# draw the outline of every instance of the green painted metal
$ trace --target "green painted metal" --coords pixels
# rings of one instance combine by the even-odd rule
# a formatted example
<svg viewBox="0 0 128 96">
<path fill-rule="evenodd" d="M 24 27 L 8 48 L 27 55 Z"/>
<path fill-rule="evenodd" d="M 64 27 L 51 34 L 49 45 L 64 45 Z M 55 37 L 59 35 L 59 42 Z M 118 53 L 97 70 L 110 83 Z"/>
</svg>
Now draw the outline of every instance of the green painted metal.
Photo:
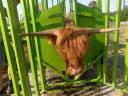
<svg viewBox="0 0 128 96">
<path fill-rule="evenodd" d="M 43 11 L 42 12 L 40 16 L 37 20 L 37 22 L 39 22 L 40 23 L 43 30 L 54 28 L 61 27 L 65 26 L 63 25 L 65 24 L 61 22 L 64 22 L 64 7 L 65 1 L 63 0 L 62 2 L 55 6 L 53 6 L 53 7 Z M 52 44 L 48 44 L 48 41 L 45 39 L 41 38 L 40 40 L 41 50 L 42 58 L 43 58 L 45 62 L 47 62 L 52 65 L 58 69 L 62 71 L 65 71 L 65 64 L 63 60 L 56 50 L 54 46 Z M 44 21 L 46 22 L 43 22 Z"/>
<path fill-rule="evenodd" d="M 33 32 L 36 32 L 35 17 L 34 10 L 34 5 L 33 7 L 34 3 L 34 0 L 29 0 L 30 9 L 30 13 L 32 26 Z M 37 69 L 33 67 L 37 67 L 36 66 L 36 63 L 35 66 L 32 64 L 31 66 L 33 74 L 34 81 L 35 93 L 36 96 L 39 96 L 39 92 L 38 81 L 37 73 Z M 36 54 L 38 60 L 41 60 L 40 59 L 39 53 L 37 53 L 38 51 L 39 52 L 38 48 L 38 44 L 37 37 L 34 38 L 35 40 L 36 53 L 38 54 Z M 42 62 L 38 61 L 38 64 L 42 64 L 40 63 Z M 36 10 L 35 12 L 37 12 Z M 41 71 L 41 73 L 42 73 L 42 72 Z M 36 74 L 36 75 L 35 76 L 35 74 Z M 35 79 L 36 79 L 36 80 L 35 81 Z"/>
<path fill-rule="evenodd" d="M 73 12 L 73 0 L 71 0 L 69 1 L 70 5 L 70 13 Z"/>
<path fill-rule="evenodd" d="M 44 66 L 46 66 L 48 68 L 54 71 L 55 73 L 59 74 L 59 76 L 61 76 L 66 82 L 74 82 L 74 81 L 77 81 L 79 79 L 79 76 L 74 78 L 74 80 L 70 80 L 66 75 L 62 74 L 62 72 L 52 65 L 51 65 L 48 62 L 45 62 L 45 61 L 41 61 L 44 62 L 43 64 L 44 64 Z M 98 70 L 97 70 L 97 74 L 98 74 L 97 81 L 101 82 L 101 64 L 100 63 L 101 63 L 101 58 L 103 57 L 103 54 L 100 54 L 99 56 L 97 56 L 97 58 L 95 60 L 91 62 L 92 65 L 96 63 L 98 64 L 98 67 L 97 68 Z M 100 63 L 97 63 L 98 61 L 100 61 Z M 86 69 L 89 70 L 89 69 Z M 100 65 L 100 66 L 99 66 Z"/>
<path fill-rule="evenodd" d="M 42 10 L 44 10 L 48 9 L 48 0 L 42 0 Z"/>
<path fill-rule="evenodd" d="M 40 40 L 42 57 L 44 60 L 44 65 L 52 70 L 61 76 L 64 80 L 69 81 L 67 77 L 68 76 L 66 76 L 61 72 L 64 71 L 65 71 L 65 65 L 66 65 L 63 60 L 60 56 L 56 51 L 56 50 L 53 45 L 49 45 L 47 42 L 47 40 L 41 39 Z M 64 25 L 65 24 L 61 22 L 64 22 L 65 8 L 65 0 L 62 1 L 62 2 L 54 6 L 53 7 L 43 11 L 40 16 L 37 20 L 37 22 L 39 22 L 40 23 L 43 30 L 50 29 L 50 28 L 63 27 Z M 44 21 L 46 22 L 43 22 Z"/>
<path fill-rule="evenodd" d="M 72 82 L 71 85 L 73 86 L 78 85 L 76 86 L 80 85 L 80 86 L 85 84 L 98 82 L 98 80 L 96 79 L 92 79 L 90 80 L 81 80 Z M 60 89 L 54 89 L 56 90 L 52 89 L 54 90 L 50 90 L 49 89 L 48 94 L 50 96 L 56 93 L 60 93 L 64 91 Z M 57 86 L 66 86 L 64 85 L 68 83 L 66 82 L 63 82 L 59 83 L 49 84 L 49 88 L 50 86 L 51 88 Z M 91 88 L 94 88 L 95 84 L 94 86 L 90 85 L 91 86 L 87 86 L 87 90 Z"/>
<path fill-rule="evenodd" d="M 31 22 L 30 9 L 29 0 L 25 0 L 25 7 L 26 5 L 25 10 L 27 14 L 27 17 L 26 17 L 28 21 L 29 27 L 29 32 L 32 32 L 32 25 L 30 24 Z M 34 55 L 32 56 L 35 56 L 34 59 L 35 57 L 36 59 L 35 47 L 34 40 L 35 39 L 31 38 L 31 48 L 32 52 Z M 36 9 L 35 12 L 39 11 L 38 10 L 37 8 L 36 10 L 37 7 L 35 4 L 34 8 L 35 9 Z M 36 1 L 36 0 L 34 0 L 35 2 L 33 3 L 36 4 Z M 22 10 L 22 12 L 23 12 L 23 11 Z"/>
<path fill-rule="evenodd" d="M 73 13 L 74 15 L 73 11 L 74 13 L 73 6 L 73 0 L 69 0 L 70 8 L 70 17 L 72 18 L 74 18 L 73 15 L 74 17 Z M 73 20 L 74 20 L 75 19 L 73 19 Z"/>
<path fill-rule="evenodd" d="M 117 83 L 116 80 L 117 82 L 117 71 L 118 57 L 118 50 L 119 46 L 118 48 L 119 44 L 119 31 L 116 31 L 114 35 L 114 55 L 113 64 L 113 68 L 112 81 L 112 86 L 115 87 L 116 87 Z M 121 5 L 121 1 L 123 0 L 117 0 L 116 3 L 116 12 L 115 23 L 115 27 L 118 28 L 120 27 L 120 19 Z"/>
<path fill-rule="evenodd" d="M 107 71 L 108 57 L 108 50 L 109 38 L 109 34 L 107 33 L 105 33 L 105 44 L 104 42 L 105 47 L 104 52 L 104 56 L 103 69 L 103 82 L 105 83 L 107 80 Z M 105 11 L 105 28 L 109 28 L 109 0 L 106 0 Z"/>
<path fill-rule="evenodd" d="M 98 10 L 102 11 L 102 0 L 96 0 L 97 2 L 97 6 Z"/>
<path fill-rule="evenodd" d="M 33 5 L 34 13 L 36 13 L 35 16 L 37 15 L 39 11 L 38 12 L 39 7 L 38 4 L 38 0 L 33 0 Z"/>
<path fill-rule="evenodd" d="M 29 6 L 29 1 L 28 0 L 24 1 L 26 2 L 26 8 L 29 13 L 30 4 Z"/>
<path fill-rule="evenodd" d="M 92 65 L 97 63 L 101 58 L 102 60 L 103 54 L 102 52 L 100 55 L 98 55 L 96 59 L 91 62 Z"/>
<path fill-rule="evenodd" d="M 126 45 L 125 58 L 124 71 L 124 79 L 125 91 L 128 92 L 128 36 L 126 36 Z M 125 4 L 125 0 L 123 0 L 123 7 Z M 128 33 L 128 30 L 125 31 Z"/>
<path fill-rule="evenodd" d="M 23 55 L 24 57 L 23 53 L 23 49 L 21 39 L 18 34 L 20 33 L 20 27 L 19 23 L 18 14 L 16 8 L 17 10 L 16 5 L 16 1 L 14 0 L 13 2 L 10 0 L 7 1 L 7 6 L 8 20 L 10 25 L 11 31 L 10 30 L 12 37 L 13 44 L 16 60 L 18 69 L 20 80 L 22 91 L 23 96 L 26 96 L 26 94 L 29 96 L 31 96 L 31 93 L 29 80 L 25 65 L 25 61 Z"/>
<path fill-rule="evenodd" d="M 5 48 L 7 58 L 9 67 L 12 80 L 13 84 L 13 85 L 15 96 L 20 96 L 20 92 L 19 87 L 18 80 L 16 72 L 16 66 L 14 61 L 12 57 L 13 57 L 13 51 L 11 47 L 9 38 L 9 34 L 6 22 L 6 19 L 3 13 L 4 13 L 3 10 L 3 8 L 2 1 L 0 0 L 0 27 L 2 34 L 3 39 Z"/>
<path fill-rule="evenodd" d="M 45 68 L 46 67 L 42 66 L 41 59 L 41 53 L 40 55 L 41 52 L 39 48 L 39 44 L 38 41 L 39 41 L 37 37 L 34 37 L 35 42 L 35 46 L 37 59 L 38 66 L 40 74 L 40 78 L 42 86 L 42 90 L 46 91 L 45 90 L 45 83 L 44 85 L 45 81 L 44 83 L 46 77 L 45 76 Z M 34 14 L 34 10 L 33 1 L 31 0 L 29 0 L 30 8 L 30 12 L 32 20 L 32 24 L 33 32 L 36 32 L 37 30 L 37 28 L 36 25 L 37 27 L 36 22 L 36 16 L 35 18 L 36 14 L 35 12 Z M 39 82 L 35 82 L 35 86 L 37 86 L 36 92 L 37 90 L 37 96 L 39 95 L 38 83 L 37 85 L 37 83 Z M 34 79 L 34 81 L 35 81 L 35 80 Z"/>
<path fill-rule="evenodd" d="M 128 86 L 128 40 L 126 40 L 126 50 L 125 55 L 126 53 L 125 58 L 125 72 L 124 77 L 125 85 Z M 128 87 L 126 88 L 127 90 L 128 92 Z"/>
<path fill-rule="evenodd" d="M 56 51 L 56 50 L 53 45 L 48 44 L 48 41 L 46 39 L 42 38 L 41 37 L 40 42 L 41 53 L 40 53 L 44 61 L 43 60 L 43 65 L 47 67 L 48 68 L 49 68 L 58 74 L 67 81 L 68 80 L 66 76 L 63 73 L 62 75 L 62 71 L 65 71 L 65 65 L 66 65 L 60 55 L 59 56 L 57 52 Z M 51 8 L 49 8 L 46 10 L 44 10 L 42 11 L 40 16 L 36 21 L 40 23 L 41 29 L 40 28 L 37 30 L 44 30 L 53 28 L 62 27 L 64 26 L 64 23 L 61 22 L 64 22 L 64 17 L 65 13 L 64 6 L 65 8 L 64 4 L 65 6 L 65 0 L 62 1 L 62 2 L 56 5 Z M 43 80 L 45 83 L 46 81 L 47 80 Z M 43 74 L 45 74 L 44 71 Z M 46 83 L 44 84 L 47 85 Z"/>
<path fill-rule="evenodd" d="M 33 80 L 34 81 L 34 85 L 36 96 L 40 95 L 39 94 L 38 80 L 37 73 L 36 64 L 35 55 L 34 51 L 36 51 L 32 48 L 34 47 L 32 42 L 33 40 L 32 39 L 34 38 L 29 37 L 25 38 L 27 39 L 27 43 L 29 56 L 31 68 Z M 30 19 L 31 14 L 28 13 L 30 13 L 29 9 L 28 9 L 25 1 L 27 0 L 21 0 L 22 8 L 23 17 L 24 19 L 23 18 L 24 22 L 25 32 L 27 33 L 32 31 L 32 29 L 30 28 L 32 28 L 29 21 Z M 30 6 L 32 6 L 31 4 Z M 29 2 L 28 3 L 29 5 Z"/>
<path fill-rule="evenodd" d="M 93 64 L 97 63 L 97 77 L 90 80 L 79 80 L 79 76 L 76 80 L 71 80 L 62 72 L 66 70 L 66 65 L 61 57 L 57 52 L 55 48 L 52 44 L 48 44 L 48 40 L 43 38 L 40 39 L 35 37 L 27 37 L 26 39 L 27 41 L 29 57 L 31 66 L 33 81 L 34 81 L 35 95 L 39 96 L 38 79 L 36 65 L 38 64 L 39 71 L 42 89 L 43 91 L 47 91 L 47 87 L 54 86 L 63 85 L 66 83 L 73 84 L 92 82 L 102 83 L 101 79 L 105 85 L 108 79 L 107 76 L 107 70 L 108 50 L 108 46 L 109 34 L 96 34 L 98 35 L 93 35 L 90 39 L 90 50 L 86 56 L 85 54 L 84 63 L 88 65 L 88 70 Z M 48 9 L 48 0 L 42 0 L 42 7 L 43 11 L 39 15 L 38 8 L 38 0 L 21 0 L 22 9 L 25 31 L 26 33 L 33 32 L 50 29 L 54 28 L 63 27 L 64 25 L 64 16 L 66 15 L 65 8 L 65 0 L 57 0 L 57 4 L 53 6 L 53 0 L 52 1 L 52 7 Z M 91 8 L 80 3 L 75 0 L 70 0 L 70 15 L 73 20 L 74 20 L 76 25 L 80 27 L 108 28 L 109 20 L 109 0 L 106 0 L 105 10 L 105 14 L 101 13 L 102 7 L 102 0 L 97 0 L 97 8 Z M 11 31 L 13 42 L 14 49 L 18 68 L 18 70 L 22 87 L 23 96 L 27 96 L 25 95 L 31 96 L 31 87 L 30 87 L 26 69 L 25 68 L 24 63 L 24 59 L 22 50 L 21 45 L 22 47 L 21 39 L 18 35 L 20 30 L 20 27 L 18 19 L 16 7 L 15 2 L 11 2 L 11 0 L 8 0 L 8 12 Z M 12 50 L 10 48 L 7 30 L 7 26 L 5 23 L 5 19 L 2 13 L 3 13 L 2 7 L 2 3 L 0 0 L 0 23 L 2 31 L 2 35 L 4 39 L 4 43 L 6 47 L 6 51 L 10 68 L 12 77 L 15 94 L 17 96 L 20 94 L 18 86 L 18 82 L 16 74 L 16 69 L 13 64 L 14 63 L 12 59 L 11 58 L 12 54 Z M 116 78 L 117 72 L 116 74 L 117 69 L 118 51 L 119 36 L 118 32 L 119 31 L 115 32 L 114 41 L 114 54 L 112 84 L 109 84 L 116 88 Z M 65 81 L 65 82 L 54 84 L 47 84 L 46 78 L 45 67 L 49 68 L 61 76 Z M 115 28 L 119 27 L 120 17 L 121 4 L 121 0 L 117 0 L 117 6 L 115 22 Z M 125 67 L 125 75 L 124 77 L 126 85 L 128 84 L 128 70 L 127 72 L 128 66 L 128 39 L 126 45 Z M 103 58 L 104 60 L 103 65 L 100 64 Z M 101 73 L 102 71 L 102 66 L 103 66 L 103 74 Z M 103 51 L 104 53 L 104 59 L 103 57 Z"/>
<path fill-rule="evenodd" d="M 75 84 L 79 84 L 92 83 L 98 82 L 98 79 L 96 78 L 97 79 L 85 80 L 72 81 L 72 85 Z M 55 85 L 57 86 L 61 86 L 66 84 L 68 82 L 60 82 L 62 83 L 49 84 L 49 87 L 51 87 Z"/>
<path fill-rule="evenodd" d="M 65 1 L 63 0 L 64 1 L 60 3 L 55 6 L 53 6 L 53 7 L 48 9 L 41 12 L 40 16 L 37 20 L 37 22 L 39 22 L 41 26 L 42 30 L 43 30 L 59 27 L 65 25 L 62 23 L 64 20 L 64 13 L 65 15 L 64 11 L 65 13 L 64 7 Z"/>
<path fill-rule="evenodd" d="M 100 85 L 101 81 L 101 79 L 102 75 L 101 77 L 102 72 L 101 67 L 102 66 L 101 62 L 102 64 L 101 60 L 101 58 L 97 63 L 97 78 L 99 81 L 98 82 Z M 102 13 L 102 0 L 97 0 L 97 5 L 98 11 L 99 9 Z M 96 18 L 98 18 L 97 16 Z M 97 22 L 96 21 L 96 23 L 97 23 Z"/>
<path fill-rule="evenodd" d="M 100 11 L 95 8 L 90 8 L 84 5 L 77 2 L 75 2 L 76 6 L 75 4 L 76 8 L 76 12 L 73 14 L 76 15 L 77 23 L 76 25 L 82 27 L 90 27 L 103 28 L 104 26 L 104 16 L 101 11 Z M 90 39 L 90 49 L 87 55 L 85 56 L 84 60 L 85 64 L 89 65 L 90 67 L 90 62 L 92 62 L 96 56 L 97 56 L 103 52 L 104 44 L 104 34 L 96 34 L 98 35 L 93 35 Z M 82 21 L 87 21 L 85 22 Z M 95 46 L 96 46 L 97 46 L 96 48 Z M 95 48 L 94 50 L 94 46 Z M 87 22 L 89 23 L 86 23 Z"/>
<path fill-rule="evenodd" d="M 71 81 L 61 72 L 63 71 L 61 71 L 52 65 L 47 62 L 43 61 L 44 66 L 45 66 L 53 71 L 63 78 L 64 80 L 69 81 Z"/>
<path fill-rule="evenodd" d="M 102 64 L 101 59 L 100 57 L 100 60 L 97 61 L 97 81 L 98 79 L 97 83 L 100 84 L 101 83 L 102 75 L 102 67 L 101 62 Z"/>
<path fill-rule="evenodd" d="M 73 20 L 74 20 L 76 27 L 78 24 L 77 20 L 78 22 L 77 18 L 78 20 L 77 15 L 77 10 L 76 10 L 78 6 L 77 1 L 78 0 L 73 0 L 74 2 L 74 16 Z"/>
</svg>

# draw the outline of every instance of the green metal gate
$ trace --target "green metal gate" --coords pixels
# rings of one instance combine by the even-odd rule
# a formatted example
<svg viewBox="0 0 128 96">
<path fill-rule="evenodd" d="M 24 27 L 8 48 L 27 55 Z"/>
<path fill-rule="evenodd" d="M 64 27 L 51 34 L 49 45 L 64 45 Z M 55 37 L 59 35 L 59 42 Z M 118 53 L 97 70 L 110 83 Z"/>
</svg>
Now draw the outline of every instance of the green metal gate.
<svg viewBox="0 0 128 96">
<path fill-rule="evenodd" d="M 26 39 L 28 50 L 31 68 L 33 81 L 34 83 L 34 87 L 36 96 L 39 96 L 40 91 L 39 88 L 39 79 L 41 82 L 41 88 L 43 91 L 47 91 L 48 83 L 47 85 L 46 78 L 46 67 L 50 68 L 60 75 L 65 81 L 66 82 L 74 83 L 87 82 L 98 82 L 109 85 L 113 87 L 118 87 L 117 84 L 117 71 L 118 55 L 119 37 L 119 33 L 117 30 L 114 34 L 114 55 L 113 64 L 112 79 L 112 83 L 108 83 L 107 73 L 108 73 L 107 69 L 108 59 L 108 50 L 109 34 L 107 33 L 99 35 L 92 36 L 91 41 L 90 39 L 92 48 L 97 45 L 97 49 L 90 49 L 93 50 L 88 53 L 88 58 L 83 59 L 89 67 L 90 66 L 95 63 L 97 64 L 97 77 L 90 80 L 89 81 L 85 80 L 81 80 L 73 81 L 67 78 L 67 76 L 62 73 L 65 69 L 65 63 L 56 51 L 55 48 L 47 43 L 47 40 L 38 38 L 36 37 L 26 37 Z M 18 35 L 21 31 L 20 24 L 17 11 L 16 4 L 16 0 L 7 0 L 7 13 L 9 25 L 9 27 L 6 23 L 6 19 L 3 13 L 3 4 L 2 0 L 0 0 L 0 27 L 2 31 L 2 35 L 7 56 L 7 58 L 11 74 L 13 85 L 15 96 L 20 96 L 20 91 L 18 82 L 17 69 L 18 71 L 18 75 L 19 75 L 22 93 L 23 96 L 31 96 L 32 94 L 31 89 L 30 82 L 26 68 L 25 59 L 23 51 L 23 43 L 22 38 Z M 36 32 L 42 30 L 50 29 L 52 28 L 63 27 L 64 16 L 66 15 L 65 0 L 57 0 L 57 4 L 53 4 L 54 0 L 51 0 L 52 4 L 52 8 L 49 8 L 48 1 L 50 0 L 42 0 L 42 9 L 41 13 L 39 12 L 38 7 L 38 0 L 20 0 L 22 7 L 22 11 L 24 28 L 26 33 L 32 32 Z M 101 11 L 102 5 L 102 0 L 97 0 L 97 7 L 95 8 L 90 8 L 80 3 L 75 0 L 69 0 L 70 4 L 70 15 L 73 19 L 74 20 L 76 25 L 82 27 L 110 28 L 109 27 L 109 0 L 105 0 L 105 13 L 104 15 Z M 126 42 L 126 48 L 125 65 L 124 63 L 125 68 L 124 81 L 123 80 L 124 85 L 123 90 L 127 92 L 128 92 L 128 39 Z M 116 5 L 115 26 L 116 28 L 120 27 L 120 18 L 121 4 L 122 0 L 116 0 L 117 4 Z M 13 59 L 13 51 L 14 50 L 16 60 Z M 13 50 L 11 49 L 11 41 L 12 40 Z M 38 73 L 39 71 L 40 77 L 38 77 Z M 88 23 L 83 23 L 83 21 L 85 21 Z M 10 35 L 11 33 L 11 40 L 10 40 Z M 15 63 L 16 61 L 16 66 L 14 65 Z M 37 64 L 38 66 L 38 71 L 37 69 Z M 8 28 L 10 27 L 10 31 Z M 101 62 L 102 60 L 103 58 L 103 62 Z"/>
</svg>

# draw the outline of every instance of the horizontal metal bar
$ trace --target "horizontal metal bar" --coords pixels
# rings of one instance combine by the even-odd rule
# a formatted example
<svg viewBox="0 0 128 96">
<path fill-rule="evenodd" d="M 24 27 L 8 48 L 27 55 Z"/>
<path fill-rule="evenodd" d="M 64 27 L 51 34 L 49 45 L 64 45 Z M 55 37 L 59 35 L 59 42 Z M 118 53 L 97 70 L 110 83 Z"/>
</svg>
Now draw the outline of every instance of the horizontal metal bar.
<svg viewBox="0 0 128 96">
<path fill-rule="evenodd" d="M 81 80 L 68 82 L 63 82 L 51 84 L 48 84 L 49 87 L 56 86 L 61 86 L 67 84 L 65 83 L 69 84 L 67 83 L 71 84 L 72 82 L 73 86 L 75 84 L 81 84 L 88 83 L 92 83 L 96 82 L 96 84 L 99 79 L 95 78 L 97 79 L 85 80 Z"/>
</svg>

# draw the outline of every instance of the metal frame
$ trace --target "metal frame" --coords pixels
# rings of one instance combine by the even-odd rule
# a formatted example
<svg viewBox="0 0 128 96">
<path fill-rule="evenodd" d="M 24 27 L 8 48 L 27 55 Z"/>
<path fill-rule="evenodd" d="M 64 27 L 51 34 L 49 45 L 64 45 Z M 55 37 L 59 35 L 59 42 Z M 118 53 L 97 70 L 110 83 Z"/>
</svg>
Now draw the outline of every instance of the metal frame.
<svg viewBox="0 0 128 96">
<path fill-rule="evenodd" d="M 105 40 L 104 47 L 105 45 L 104 54 L 104 58 L 103 54 L 99 55 L 92 63 L 97 63 L 97 78 L 88 81 L 84 80 L 76 80 L 80 78 L 78 77 L 74 78 L 74 80 L 70 80 L 67 76 L 63 74 L 55 68 L 44 61 L 41 60 L 43 60 L 40 53 L 40 46 L 38 38 L 33 38 L 27 37 L 26 41 L 27 41 L 28 50 L 30 61 L 31 68 L 32 72 L 32 76 L 34 81 L 34 85 L 35 91 L 36 96 L 39 96 L 40 91 L 39 88 L 38 83 L 39 85 L 39 80 L 37 75 L 37 71 L 36 64 L 38 64 L 39 72 L 40 73 L 41 87 L 43 91 L 47 91 L 47 88 L 56 85 L 63 85 L 66 83 L 81 83 L 94 82 L 106 84 L 113 87 L 114 88 L 118 87 L 117 84 L 117 71 L 118 55 L 119 37 L 119 33 L 117 30 L 114 34 L 114 53 L 113 66 L 112 79 L 112 83 L 108 83 L 108 79 L 107 75 L 108 71 L 107 66 L 108 54 L 108 50 L 109 34 L 105 33 Z M 13 42 L 13 46 L 16 60 L 16 64 L 18 69 L 18 74 L 20 78 L 20 80 L 22 91 L 22 95 L 24 96 L 28 95 L 29 96 L 33 95 L 31 93 L 30 83 L 25 66 L 23 50 L 22 46 L 23 46 L 21 38 L 17 35 L 20 33 L 20 23 L 18 19 L 18 16 L 16 8 L 16 1 L 7 0 L 7 6 L 8 20 L 10 25 L 11 31 L 10 29 L 11 37 Z M 2 35 L 6 52 L 9 66 L 11 73 L 11 74 L 14 90 L 15 95 L 18 96 L 20 95 L 20 91 L 17 77 L 16 73 L 16 69 L 14 61 L 11 57 L 12 57 L 12 50 L 10 44 L 8 28 L 6 22 L 6 20 L 3 14 L 3 5 L 1 0 L 0 2 L 0 27 L 2 31 Z M 36 19 L 37 19 L 39 14 L 38 9 L 38 0 L 21 0 L 23 17 L 25 30 L 26 33 L 30 32 L 34 32 L 38 31 Z M 48 84 L 47 86 L 46 80 L 46 76 L 45 69 L 46 67 L 50 68 L 60 75 L 65 81 L 65 82 L 54 84 Z M 128 40 L 126 40 L 126 51 L 125 62 L 124 67 L 125 65 L 124 85 L 125 85 L 122 89 L 127 92 L 128 92 Z M 116 28 L 120 27 L 120 18 L 121 4 L 122 0 L 117 0 L 116 7 L 115 26 Z M 77 9 L 77 0 L 70 0 L 70 15 L 75 21 L 76 26 L 77 24 L 77 19 L 76 14 L 77 16 L 76 9 L 74 12 L 74 8 Z M 109 28 L 109 0 L 106 0 L 105 11 L 105 28 Z M 48 9 L 48 0 L 42 0 L 42 11 Z M 102 0 L 97 0 L 97 7 L 101 12 L 102 6 Z M 101 58 L 103 57 L 103 69 L 102 71 Z M 64 0 L 57 0 L 57 4 L 62 3 L 60 2 Z M 52 6 L 54 6 L 53 2 L 55 2 L 52 0 Z M 76 15 L 74 17 L 73 13 L 74 14 Z"/>
</svg>

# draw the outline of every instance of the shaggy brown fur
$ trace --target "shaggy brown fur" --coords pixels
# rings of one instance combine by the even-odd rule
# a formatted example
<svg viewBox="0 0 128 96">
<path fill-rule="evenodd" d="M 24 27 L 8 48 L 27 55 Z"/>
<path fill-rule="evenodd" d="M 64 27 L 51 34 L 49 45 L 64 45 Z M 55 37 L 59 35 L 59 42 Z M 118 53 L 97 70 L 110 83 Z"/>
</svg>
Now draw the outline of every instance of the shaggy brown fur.
<svg viewBox="0 0 128 96">
<path fill-rule="evenodd" d="M 113 31 L 118 30 L 120 29 L 99 29 L 89 28 L 91 29 L 87 28 L 77 28 L 74 24 L 74 23 L 71 19 L 67 18 L 65 20 L 65 24 L 64 28 L 52 30 L 44 32 L 29 33 L 27 34 L 23 33 L 20 35 L 24 36 L 28 35 L 37 36 L 43 36 L 49 38 L 55 46 L 59 52 L 63 57 L 67 65 L 67 67 L 66 71 L 68 75 L 73 75 L 71 76 L 77 75 L 83 73 L 86 69 L 86 67 L 84 63 L 83 62 L 83 57 L 86 53 L 88 51 L 89 43 L 89 38 L 91 34 L 96 33 L 101 33 Z"/>
<path fill-rule="evenodd" d="M 89 43 L 88 45 L 89 41 L 89 36 L 88 34 L 84 35 L 80 34 L 74 34 L 72 33 L 74 33 L 73 28 L 67 28 L 63 29 L 61 31 L 57 31 L 56 34 L 58 35 L 57 37 L 56 44 L 55 44 L 58 50 L 61 54 L 63 57 L 67 65 L 67 74 L 70 75 L 77 75 L 81 73 L 82 73 L 85 68 L 84 67 L 85 63 L 84 65 L 82 60 L 83 58 L 83 57 L 87 51 L 88 49 Z M 69 35 L 67 34 L 69 34 L 73 34 L 74 35 L 67 36 Z"/>
</svg>

